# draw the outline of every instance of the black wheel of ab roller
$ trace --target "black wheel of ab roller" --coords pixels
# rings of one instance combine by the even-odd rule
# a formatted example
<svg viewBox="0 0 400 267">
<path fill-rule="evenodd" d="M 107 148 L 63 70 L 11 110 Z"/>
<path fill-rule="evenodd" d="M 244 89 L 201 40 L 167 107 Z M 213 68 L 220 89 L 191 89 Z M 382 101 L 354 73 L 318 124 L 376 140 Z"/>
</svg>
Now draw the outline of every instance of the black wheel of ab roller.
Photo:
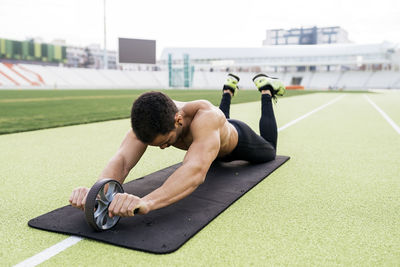
<svg viewBox="0 0 400 267">
<path fill-rule="evenodd" d="M 108 212 L 108 208 L 112 201 L 114 197 L 117 193 L 123 193 L 124 191 L 121 185 L 118 181 L 111 179 L 102 179 L 95 183 L 89 191 L 87 195 L 85 207 L 85 218 L 88 224 L 94 229 L 98 231 L 102 231 L 110 229 L 115 226 L 118 222 L 120 218 L 119 216 L 109 217 Z M 105 186 L 108 185 L 108 188 Z"/>
</svg>

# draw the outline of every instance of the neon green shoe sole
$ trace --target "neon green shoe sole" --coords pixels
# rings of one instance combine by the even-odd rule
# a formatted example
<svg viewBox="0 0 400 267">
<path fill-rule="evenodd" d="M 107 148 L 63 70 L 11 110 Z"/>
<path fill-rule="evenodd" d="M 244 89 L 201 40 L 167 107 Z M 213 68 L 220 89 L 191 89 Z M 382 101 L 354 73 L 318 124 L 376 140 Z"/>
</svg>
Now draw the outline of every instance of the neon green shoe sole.
<svg viewBox="0 0 400 267">
<path fill-rule="evenodd" d="M 274 77 L 270 77 L 264 74 L 257 74 L 253 79 L 253 81 L 256 86 L 260 92 L 263 90 L 270 90 L 272 97 L 278 96 L 282 96 L 286 93 L 286 89 L 284 85 L 279 79 Z"/>
<path fill-rule="evenodd" d="M 234 96 L 235 93 L 235 90 L 240 88 L 237 85 L 240 79 L 239 77 L 230 73 L 229 73 L 227 78 L 226 79 L 225 84 L 224 82 L 223 90 L 230 90 Z"/>
</svg>

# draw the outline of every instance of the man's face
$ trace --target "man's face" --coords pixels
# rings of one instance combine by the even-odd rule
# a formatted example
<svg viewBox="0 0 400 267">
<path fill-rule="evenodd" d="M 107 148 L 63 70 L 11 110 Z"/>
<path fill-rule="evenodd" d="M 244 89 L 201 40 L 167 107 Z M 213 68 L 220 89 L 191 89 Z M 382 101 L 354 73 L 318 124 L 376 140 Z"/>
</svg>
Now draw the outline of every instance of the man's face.
<svg viewBox="0 0 400 267">
<path fill-rule="evenodd" d="M 158 146 L 162 149 L 164 149 L 170 146 L 175 144 L 179 137 L 178 134 L 178 130 L 176 127 L 175 129 L 168 133 L 164 135 L 159 135 L 148 145 L 154 146 Z"/>
<path fill-rule="evenodd" d="M 154 146 L 158 146 L 162 149 L 164 149 L 176 143 L 182 133 L 183 127 L 182 128 L 183 122 L 182 114 L 176 113 L 175 118 L 175 129 L 164 135 L 160 134 L 152 141 L 154 142 L 149 143 L 149 145 Z"/>
</svg>

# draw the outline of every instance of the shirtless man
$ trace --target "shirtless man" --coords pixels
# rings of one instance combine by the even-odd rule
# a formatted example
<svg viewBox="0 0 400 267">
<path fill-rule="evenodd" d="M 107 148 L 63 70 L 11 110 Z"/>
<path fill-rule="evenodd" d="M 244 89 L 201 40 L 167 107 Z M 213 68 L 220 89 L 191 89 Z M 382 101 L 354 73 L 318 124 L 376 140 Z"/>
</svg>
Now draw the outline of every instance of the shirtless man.
<svg viewBox="0 0 400 267">
<path fill-rule="evenodd" d="M 260 121 L 260 137 L 251 128 L 241 121 L 229 119 L 229 114 L 231 99 L 235 92 L 239 78 L 233 74 L 229 74 L 223 88 L 223 95 L 219 109 L 207 101 L 201 100 L 189 102 L 177 102 L 160 92 L 150 92 L 142 94 L 133 104 L 131 114 L 132 130 L 128 132 L 119 149 L 107 165 L 101 174 L 100 179 L 111 177 L 122 184 L 132 168 L 137 164 L 148 146 L 157 146 L 163 149 L 173 146 L 187 151 L 181 166 L 165 181 L 163 185 L 142 198 L 126 193 L 117 193 L 109 207 L 109 216 L 134 216 L 133 210 L 138 209 L 138 214 L 146 214 L 151 211 L 167 206 L 184 198 L 193 192 L 199 185 L 203 183 L 210 166 L 214 160 L 228 161 L 239 160 L 245 160 L 256 163 L 266 162 L 274 159 L 276 155 L 277 129 L 271 99 L 286 92 L 284 86 L 278 79 L 259 74 L 252 79 L 261 93 L 262 113 Z M 80 187 L 73 190 L 69 201 L 72 206 L 83 209 L 89 188 Z"/>
</svg>

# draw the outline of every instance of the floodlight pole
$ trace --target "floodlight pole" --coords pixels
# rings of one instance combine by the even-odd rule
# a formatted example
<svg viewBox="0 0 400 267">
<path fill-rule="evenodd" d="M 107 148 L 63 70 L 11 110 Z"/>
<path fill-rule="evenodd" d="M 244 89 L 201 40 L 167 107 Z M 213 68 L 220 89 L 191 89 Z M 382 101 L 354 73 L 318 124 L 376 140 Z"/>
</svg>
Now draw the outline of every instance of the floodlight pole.
<svg viewBox="0 0 400 267">
<path fill-rule="evenodd" d="M 108 69 L 108 61 L 107 54 L 106 37 L 106 0 L 103 1 L 104 5 L 104 69 Z"/>
</svg>

